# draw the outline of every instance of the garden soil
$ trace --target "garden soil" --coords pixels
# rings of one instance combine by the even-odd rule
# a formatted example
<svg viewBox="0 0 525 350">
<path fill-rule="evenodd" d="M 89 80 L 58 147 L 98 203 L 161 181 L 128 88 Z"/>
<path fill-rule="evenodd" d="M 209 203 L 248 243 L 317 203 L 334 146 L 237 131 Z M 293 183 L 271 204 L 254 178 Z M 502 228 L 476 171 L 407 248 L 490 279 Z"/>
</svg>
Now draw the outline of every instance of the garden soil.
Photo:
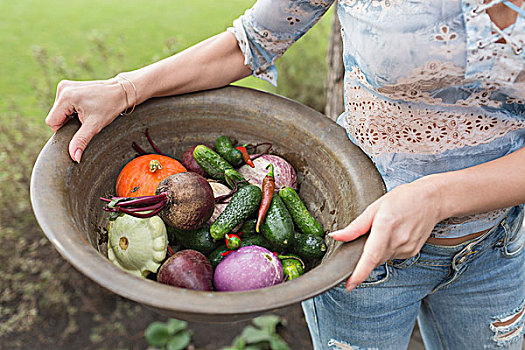
<svg viewBox="0 0 525 350">
<path fill-rule="evenodd" d="M 8 254 L 0 254 L 0 264 L 3 275 L 0 279 L 0 350 L 27 349 L 147 349 L 147 344 L 144 339 L 143 332 L 152 321 L 166 322 L 168 318 L 150 309 L 120 297 L 102 288 L 78 272 L 58 254 L 36 225 L 32 227 L 22 236 L 8 230 L 3 230 L 0 222 L 0 244 Z M 194 332 L 192 343 L 192 348 L 196 350 L 215 350 L 230 345 L 234 339 L 250 321 L 236 323 L 208 324 L 190 322 L 188 328 Z M 289 345 L 291 349 L 311 349 L 311 343 L 300 305 L 296 304 L 273 313 L 281 316 L 286 326 L 279 326 L 278 332 Z"/>
</svg>

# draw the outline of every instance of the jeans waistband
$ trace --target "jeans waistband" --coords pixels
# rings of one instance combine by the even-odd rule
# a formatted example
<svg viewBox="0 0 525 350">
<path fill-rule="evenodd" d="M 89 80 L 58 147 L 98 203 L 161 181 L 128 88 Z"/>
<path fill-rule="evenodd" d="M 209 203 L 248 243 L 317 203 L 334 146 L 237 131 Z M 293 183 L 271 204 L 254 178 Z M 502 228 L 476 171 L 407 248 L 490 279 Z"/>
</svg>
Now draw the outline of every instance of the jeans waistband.
<svg viewBox="0 0 525 350">
<path fill-rule="evenodd" d="M 458 256 L 469 256 L 473 254 L 481 252 L 490 247 L 505 239 L 505 237 L 518 229 L 522 223 L 524 215 L 523 205 L 512 208 L 509 212 L 498 224 L 485 233 L 480 236 L 457 245 L 451 246 L 444 246 L 426 243 L 419 254 L 422 260 L 431 257 L 433 261 L 437 261 L 441 260 L 450 262 L 451 257 Z"/>
</svg>

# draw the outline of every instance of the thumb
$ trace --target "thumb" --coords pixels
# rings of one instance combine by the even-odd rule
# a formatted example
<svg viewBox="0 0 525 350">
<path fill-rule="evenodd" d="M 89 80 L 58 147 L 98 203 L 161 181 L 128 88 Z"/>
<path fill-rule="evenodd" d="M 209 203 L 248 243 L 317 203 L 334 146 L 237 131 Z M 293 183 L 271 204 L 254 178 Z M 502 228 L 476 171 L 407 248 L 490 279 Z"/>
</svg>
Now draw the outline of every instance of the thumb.
<svg viewBox="0 0 525 350">
<path fill-rule="evenodd" d="M 83 153 L 87 146 L 91 140 L 98 132 L 97 128 L 86 122 L 82 124 L 82 125 L 72 138 L 69 145 L 69 153 L 71 158 L 78 163 L 80 162 Z"/>
<path fill-rule="evenodd" d="M 338 241 L 350 241 L 355 239 L 365 234 L 369 231 L 372 226 L 374 215 L 375 217 L 375 207 L 371 206 L 368 206 L 363 213 L 362 213 L 356 218 L 347 226 L 340 230 L 329 233 L 328 235 L 334 239 Z"/>
<path fill-rule="evenodd" d="M 69 103 L 64 102 L 60 100 L 61 101 L 56 101 L 48 114 L 45 121 L 47 125 L 51 128 L 54 133 L 69 119 L 69 116 L 75 113 L 75 109 L 73 105 Z"/>
</svg>

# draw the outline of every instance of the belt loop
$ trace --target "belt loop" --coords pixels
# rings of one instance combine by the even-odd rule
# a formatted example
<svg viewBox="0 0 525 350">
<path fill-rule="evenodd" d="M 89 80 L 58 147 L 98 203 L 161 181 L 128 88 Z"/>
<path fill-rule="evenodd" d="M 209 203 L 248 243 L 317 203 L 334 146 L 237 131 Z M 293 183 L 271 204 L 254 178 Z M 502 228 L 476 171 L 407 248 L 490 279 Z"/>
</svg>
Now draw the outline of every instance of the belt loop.
<svg viewBox="0 0 525 350">
<path fill-rule="evenodd" d="M 503 241 L 503 245 L 506 246 L 510 237 L 510 233 L 509 235 L 510 229 L 507 222 L 507 215 L 504 220 L 502 220 L 501 224 L 505 232 L 505 235 Z"/>
<path fill-rule="evenodd" d="M 472 254 L 477 253 L 477 250 L 474 250 L 474 247 L 479 243 L 483 241 L 492 231 L 497 225 L 492 228 L 477 238 L 466 246 L 459 252 L 454 256 L 452 261 L 452 265 L 454 269 L 455 270 L 457 266 L 465 261 L 465 260 L 468 256 Z M 504 228 L 507 233 L 507 229 L 505 228 L 506 224 L 506 218 L 501 221 L 502 226 L 505 221 Z"/>
</svg>

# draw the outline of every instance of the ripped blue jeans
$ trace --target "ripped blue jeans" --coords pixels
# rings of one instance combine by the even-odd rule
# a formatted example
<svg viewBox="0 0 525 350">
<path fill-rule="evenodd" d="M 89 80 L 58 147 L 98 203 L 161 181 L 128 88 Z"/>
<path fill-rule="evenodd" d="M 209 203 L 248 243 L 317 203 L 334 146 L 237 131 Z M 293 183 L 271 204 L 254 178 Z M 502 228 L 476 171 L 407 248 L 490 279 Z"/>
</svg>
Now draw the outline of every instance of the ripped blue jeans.
<svg viewBox="0 0 525 350">
<path fill-rule="evenodd" d="M 426 349 L 522 349 L 525 320 L 525 231 L 522 226 L 523 218 L 523 207 L 514 207 L 502 222 L 481 236 L 456 246 L 444 246 L 425 244 L 417 256 L 407 259 L 393 260 L 375 269 L 368 280 L 349 293 L 345 292 L 344 283 L 318 296 L 303 302 L 303 308 L 315 349 L 406 349 L 417 318 Z"/>
</svg>

